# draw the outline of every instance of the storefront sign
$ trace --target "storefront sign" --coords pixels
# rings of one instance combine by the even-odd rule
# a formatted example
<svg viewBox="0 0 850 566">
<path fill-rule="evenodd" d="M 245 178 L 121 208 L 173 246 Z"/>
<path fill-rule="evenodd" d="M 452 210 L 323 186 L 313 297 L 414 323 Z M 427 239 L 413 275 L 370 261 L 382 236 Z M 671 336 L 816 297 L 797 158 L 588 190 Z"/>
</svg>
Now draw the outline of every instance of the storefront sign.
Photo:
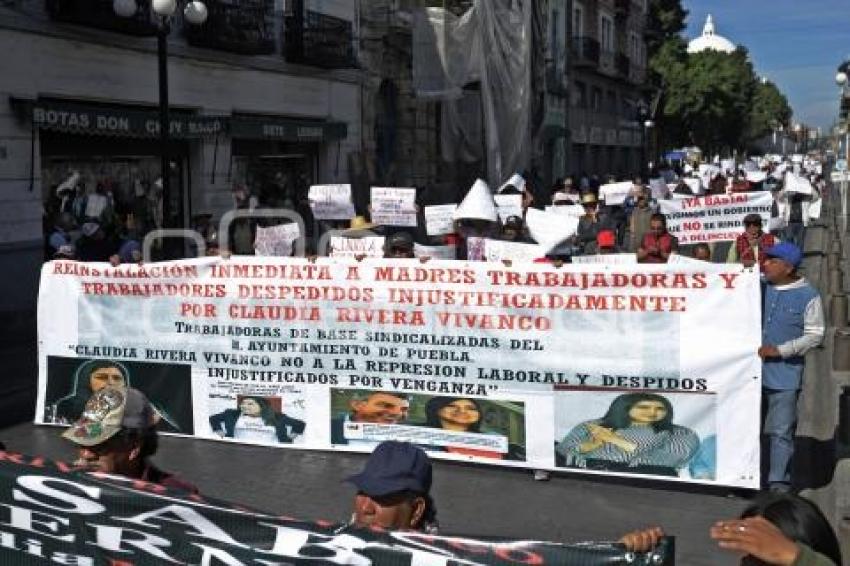
<svg viewBox="0 0 850 566">
<path fill-rule="evenodd" d="M 348 133 L 347 123 L 341 122 L 330 122 L 315 120 L 302 120 L 270 117 L 266 118 L 234 116 L 231 123 L 231 130 L 233 138 L 254 139 L 269 139 L 299 142 L 321 142 L 345 139 Z"/>
<path fill-rule="evenodd" d="M 56 424 L 76 420 L 90 392 L 91 374 L 98 358 L 115 360 L 124 382 L 142 390 L 157 408 L 163 429 L 212 440 L 224 437 L 272 446 L 369 451 L 382 439 L 400 439 L 423 445 L 434 457 L 537 469 L 569 469 L 594 473 L 637 474 L 745 487 L 759 486 L 760 307 L 759 274 L 733 265 L 594 265 L 365 259 L 233 257 L 114 267 L 105 263 L 51 262 L 43 267 L 39 297 L 39 357 L 38 422 Z M 244 397 L 260 398 L 271 420 L 246 438 L 221 425 L 237 415 Z M 666 420 L 648 434 L 628 420 L 632 404 L 650 402 Z M 445 426 L 437 416 L 448 404 L 477 415 L 459 427 Z M 597 427 L 610 427 L 611 443 L 595 438 Z M 630 450 L 621 446 L 640 433 L 641 442 Z M 379 419 L 369 407 L 383 405 Z"/>
<path fill-rule="evenodd" d="M 37 102 L 25 103 L 29 109 L 31 118 L 35 126 L 42 129 L 72 133 L 129 137 L 158 137 L 160 130 L 159 114 L 156 109 L 115 108 L 106 106 L 101 107 L 70 102 Z M 183 115 L 171 112 L 169 136 L 176 138 L 195 138 L 213 136 L 226 131 L 228 123 L 228 117 L 193 116 Z"/>
</svg>

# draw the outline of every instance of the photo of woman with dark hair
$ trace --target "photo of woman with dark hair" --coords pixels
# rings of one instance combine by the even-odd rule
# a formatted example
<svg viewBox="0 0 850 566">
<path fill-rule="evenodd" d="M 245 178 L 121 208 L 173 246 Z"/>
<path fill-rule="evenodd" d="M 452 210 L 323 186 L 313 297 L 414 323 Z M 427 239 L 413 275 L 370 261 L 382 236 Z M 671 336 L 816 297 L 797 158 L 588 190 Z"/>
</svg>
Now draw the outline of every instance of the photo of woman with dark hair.
<svg viewBox="0 0 850 566">
<path fill-rule="evenodd" d="M 69 424 L 76 422 L 82 414 L 88 399 L 97 391 L 107 386 L 121 388 L 130 386 L 130 372 L 123 363 L 116 361 L 97 359 L 85 362 L 78 367 L 75 373 L 73 381 L 73 390 L 67 395 L 57 400 L 55 404 L 48 407 L 46 422 Z"/>
<path fill-rule="evenodd" d="M 239 400 L 238 409 L 229 409 L 209 417 L 210 426 L 215 433 L 222 437 L 230 438 L 268 444 L 281 443 L 292 443 L 296 437 L 303 433 L 306 425 L 303 421 L 291 417 L 283 413 L 277 413 L 266 398 L 255 396 L 244 396 Z"/>
<path fill-rule="evenodd" d="M 424 426 L 431 428 L 481 434 L 481 424 L 484 417 L 484 412 L 482 406 L 477 400 L 470 398 L 446 397 L 432 397 L 426 404 L 425 409 L 426 419 Z M 524 452 L 521 446 L 510 444 L 507 454 L 491 450 L 456 446 L 444 446 L 440 447 L 428 446 L 427 449 L 478 457 L 494 459 L 525 459 Z"/>
<path fill-rule="evenodd" d="M 679 469 L 688 463 L 699 447 L 699 438 L 693 430 L 673 423 L 674 411 L 668 399 L 660 395 L 649 393 L 626 393 L 615 398 L 602 418 L 584 422 L 574 427 L 556 447 L 557 453 L 565 458 L 565 466 L 610 471 L 672 476 L 678 476 Z"/>
</svg>

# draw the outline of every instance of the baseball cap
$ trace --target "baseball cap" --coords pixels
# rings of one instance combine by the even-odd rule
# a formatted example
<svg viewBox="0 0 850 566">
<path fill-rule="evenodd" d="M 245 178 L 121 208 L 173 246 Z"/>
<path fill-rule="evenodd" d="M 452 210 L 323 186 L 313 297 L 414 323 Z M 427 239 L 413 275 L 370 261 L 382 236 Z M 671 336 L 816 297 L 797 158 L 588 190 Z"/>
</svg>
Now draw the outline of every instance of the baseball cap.
<svg viewBox="0 0 850 566">
<path fill-rule="evenodd" d="M 802 252 L 799 247 L 789 242 L 780 242 L 765 250 L 766 257 L 780 259 L 790 264 L 795 268 L 799 267 L 802 260 Z"/>
<path fill-rule="evenodd" d="M 409 443 L 394 441 L 386 441 L 379 444 L 374 450 L 360 473 L 350 476 L 346 481 L 353 483 L 360 491 L 371 497 L 379 497 L 403 491 L 411 491 L 423 494 L 429 493 L 432 482 L 432 466 L 426 453 L 421 449 Z"/>
<path fill-rule="evenodd" d="M 79 420 L 63 433 L 64 438 L 81 446 L 89 447 L 98 445 L 110 439 L 123 429 L 145 430 L 155 424 L 152 407 L 144 394 L 133 388 L 124 388 L 106 387 L 94 393 L 86 403 L 85 408 Z"/>
<path fill-rule="evenodd" d="M 506 218 L 504 226 L 507 228 L 518 229 L 516 230 L 522 229 L 523 225 L 523 219 L 519 216 L 513 215 Z"/>
<path fill-rule="evenodd" d="M 614 247 L 616 244 L 616 237 L 614 232 L 610 230 L 603 230 L 598 233 L 597 238 L 597 245 L 600 247 Z"/>
</svg>

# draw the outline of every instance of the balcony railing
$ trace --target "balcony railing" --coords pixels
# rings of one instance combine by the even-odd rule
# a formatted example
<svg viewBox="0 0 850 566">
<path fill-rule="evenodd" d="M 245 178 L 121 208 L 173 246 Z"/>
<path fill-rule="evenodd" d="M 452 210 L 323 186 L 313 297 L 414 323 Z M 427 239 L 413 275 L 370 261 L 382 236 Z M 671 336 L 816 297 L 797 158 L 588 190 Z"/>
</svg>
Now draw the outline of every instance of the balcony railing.
<svg viewBox="0 0 850 566">
<path fill-rule="evenodd" d="M 151 15 L 150 2 L 145 0 L 138 2 L 138 9 L 135 15 L 128 18 L 120 17 L 114 12 L 112 0 L 46 0 L 45 6 L 48 13 L 53 20 L 139 36 L 154 36 L 158 29 Z"/>
<path fill-rule="evenodd" d="M 349 68 L 357 66 L 354 47 L 353 23 L 350 21 L 309 10 L 300 10 L 300 2 L 295 2 L 294 14 L 285 19 L 285 43 L 284 55 L 287 61 L 331 69 L 338 68 Z"/>
<path fill-rule="evenodd" d="M 598 67 L 600 60 L 600 45 L 599 41 L 591 37 L 576 37 L 572 39 L 571 46 L 573 57 L 573 65 L 576 67 Z"/>
<path fill-rule="evenodd" d="M 204 0 L 209 12 L 206 22 L 201 26 L 185 25 L 182 29 L 190 45 L 224 50 L 242 54 L 270 54 L 275 52 L 275 43 L 273 23 L 274 0 Z"/>
</svg>

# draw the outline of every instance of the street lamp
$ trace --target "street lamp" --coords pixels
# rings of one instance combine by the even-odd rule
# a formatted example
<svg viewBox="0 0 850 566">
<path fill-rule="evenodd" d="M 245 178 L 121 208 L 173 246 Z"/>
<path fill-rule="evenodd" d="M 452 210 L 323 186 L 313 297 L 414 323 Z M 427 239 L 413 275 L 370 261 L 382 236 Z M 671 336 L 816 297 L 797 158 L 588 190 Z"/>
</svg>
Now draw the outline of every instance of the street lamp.
<svg viewBox="0 0 850 566">
<path fill-rule="evenodd" d="M 168 37 L 171 31 L 172 20 L 178 8 L 183 4 L 183 18 L 192 25 L 201 25 L 206 21 L 208 13 L 206 5 L 198 0 L 152 0 L 151 7 L 157 18 L 157 40 L 159 99 L 159 125 L 162 195 L 163 228 L 169 227 L 171 194 L 170 189 L 170 128 L 167 60 L 168 56 Z M 113 0 L 113 10 L 119 17 L 133 17 L 138 9 L 137 0 Z"/>
<path fill-rule="evenodd" d="M 848 206 L 847 197 L 847 174 L 846 165 L 850 159 L 850 131 L 848 131 L 848 124 L 844 124 L 844 158 L 845 170 L 840 171 L 841 175 L 840 193 L 842 214 L 846 219 Z M 846 96 L 848 81 L 848 74 L 850 74 L 850 60 L 842 63 L 838 68 L 835 77 L 836 84 L 841 88 L 841 93 L 842 99 Z"/>
</svg>

